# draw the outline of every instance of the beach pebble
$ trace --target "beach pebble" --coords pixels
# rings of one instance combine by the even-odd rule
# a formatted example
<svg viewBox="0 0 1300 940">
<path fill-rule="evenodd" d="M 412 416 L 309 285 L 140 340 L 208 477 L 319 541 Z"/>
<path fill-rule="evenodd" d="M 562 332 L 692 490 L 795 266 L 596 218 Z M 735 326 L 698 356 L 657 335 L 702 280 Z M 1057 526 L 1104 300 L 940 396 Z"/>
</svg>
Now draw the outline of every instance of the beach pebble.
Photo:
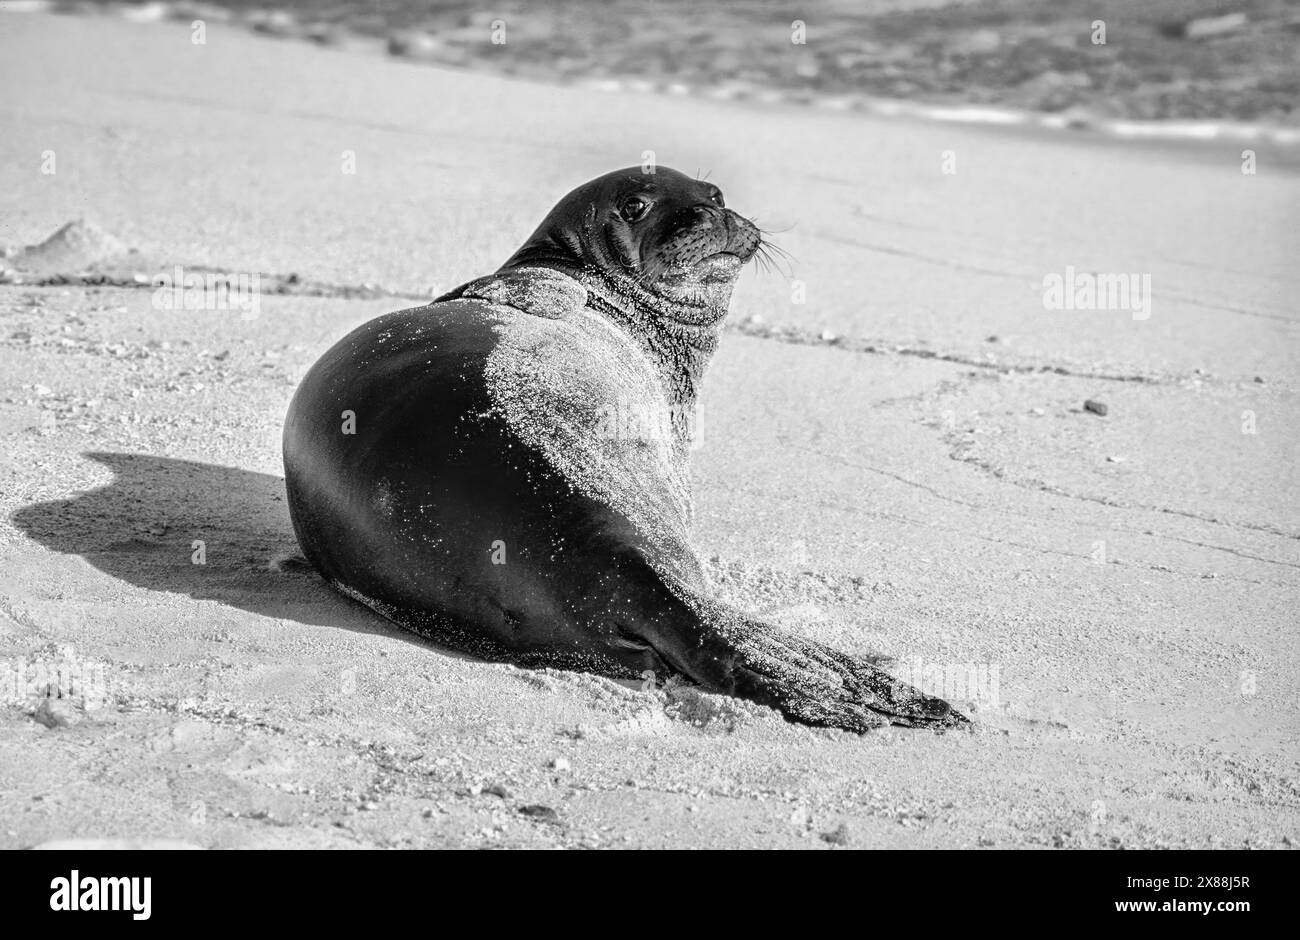
<svg viewBox="0 0 1300 940">
<path fill-rule="evenodd" d="M 1083 405 L 1084 410 L 1104 417 L 1108 412 L 1108 405 L 1091 399 L 1085 401 Z"/>
<path fill-rule="evenodd" d="M 34 720 L 48 728 L 64 728 L 78 723 L 83 717 L 81 713 L 69 699 L 47 698 L 43 699 L 33 715 Z"/>
<path fill-rule="evenodd" d="M 850 841 L 849 832 L 846 826 L 842 823 L 833 830 L 823 833 L 821 837 L 825 842 L 835 845 L 848 845 Z"/>
<path fill-rule="evenodd" d="M 522 814 L 543 822 L 557 823 L 559 819 L 558 813 L 551 807 L 540 804 L 531 804 L 520 807 L 519 812 Z"/>
</svg>

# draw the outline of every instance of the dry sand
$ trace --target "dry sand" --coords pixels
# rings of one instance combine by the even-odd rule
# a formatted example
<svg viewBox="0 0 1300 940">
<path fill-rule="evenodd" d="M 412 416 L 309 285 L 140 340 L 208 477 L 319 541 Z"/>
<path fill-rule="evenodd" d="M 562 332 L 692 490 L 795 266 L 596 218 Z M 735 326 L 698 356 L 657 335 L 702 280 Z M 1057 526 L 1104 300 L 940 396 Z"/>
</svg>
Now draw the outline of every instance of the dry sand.
<svg viewBox="0 0 1300 940">
<path fill-rule="evenodd" d="M 28 677 L 60 663 L 107 695 L 101 708 L 38 700 L 18 681 L 0 690 L 0 848 L 71 839 L 171 840 L 203 846 L 1285 847 L 1297 837 L 1297 438 L 1296 179 L 1262 151 L 1258 175 L 1242 176 L 1238 148 L 1159 151 L 832 115 L 554 89 L 262 39 L 214 26 L 200 48 L 176 25 L 1 14 L 0 242 L 33 245 L 73 218 L 92 220 L 53 268 L 122 244 L 107 284 L 0 284 L 0 473 L 0 662 Z M 279 426 L 296 381 L 322 350 L 358 322 L 495 268 L 568 187 L 653 149 L 663 164 L 710 171 L 734 205 L 781 229 L 808 303 L 795 305 L 785 277 L 746 277 L 703 397 L 703 442 L 695 457 L 698 540 L 725 595 L 822 641 L 911 662 L 996 666 L 999 693 L 974 702 L 975 732 L 842 734 L 787 725 L 771 711 L 682 689 L 648 691 L 593 677 L 472 662 L 409 638 L 282 559 L 295 553 L 280 482 Z M 176 264 L 281 276 L 253 319 L 234 311 L 161 311 L 132 279 Z M 1152 273 L 1152 313 L 1045 311 L 1041 279 L 1065 268 Z M 939 173 L 943 150 L 957 153 L 958 174 Z"/>
</svg>

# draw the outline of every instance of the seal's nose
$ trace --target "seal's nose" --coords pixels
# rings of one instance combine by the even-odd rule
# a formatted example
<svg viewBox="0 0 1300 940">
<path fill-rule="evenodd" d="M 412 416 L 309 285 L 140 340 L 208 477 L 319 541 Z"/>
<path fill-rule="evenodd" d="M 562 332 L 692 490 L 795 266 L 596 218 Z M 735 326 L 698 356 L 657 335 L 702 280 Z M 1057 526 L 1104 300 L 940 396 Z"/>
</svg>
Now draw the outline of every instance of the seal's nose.
<svg viewBox="0 0 1300 940">
<path fill-rule="evenodd" d="M 735 220 L 735 213 L 727 209 L 711 203 L 700 203 L 691 207 L 692 220 L 691 224 L 699 232 L 717 232 L 725 235 L 729 240 L 733 237 L 736 230 Z"/>
</svg>

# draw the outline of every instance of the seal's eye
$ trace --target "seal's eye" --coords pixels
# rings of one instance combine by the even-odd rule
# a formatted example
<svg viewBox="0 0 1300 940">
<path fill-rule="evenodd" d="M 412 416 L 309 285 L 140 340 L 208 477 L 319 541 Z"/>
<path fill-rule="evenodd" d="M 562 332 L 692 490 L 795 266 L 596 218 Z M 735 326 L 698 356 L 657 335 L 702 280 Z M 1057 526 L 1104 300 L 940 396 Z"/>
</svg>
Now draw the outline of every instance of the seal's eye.
<svg viewBox="0 0 1300 940">
<path fill-rule="evenodd" d="M 650 203 L 646 200 L 639 196 L 631 196 L 624 200 L 620 207 L 620 214 L 625 221 L 632 223 L 641 220 L 650 209 Z"/>
<path fill-rule="evenodd" d="M 725 207 L 725 203 L 722 192 L 718 189 L 714 188 L 709 197 L 711 202 L 718 207 Z"/>
</svg>

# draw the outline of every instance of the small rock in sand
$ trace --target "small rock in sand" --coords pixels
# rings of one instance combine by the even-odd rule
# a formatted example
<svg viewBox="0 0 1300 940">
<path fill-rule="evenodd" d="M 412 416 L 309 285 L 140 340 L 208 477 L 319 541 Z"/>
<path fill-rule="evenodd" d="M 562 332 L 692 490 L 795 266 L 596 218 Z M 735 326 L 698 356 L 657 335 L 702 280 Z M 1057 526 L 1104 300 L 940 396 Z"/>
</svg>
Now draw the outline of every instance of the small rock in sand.
<svg viewBox="0 0 1300 940">
<path fill-rule="evenodd" d="M 520 807 L 519 812 L 522 814 L 543 822 L 558 823 L 559 819 L 558 813 L 552 808 L 541 804 L 531 804 Z"/>
<path fill-rule="evenodd" d="M 51 729 L 68 727 L 78 723 L 83 717 L 80 711 L 70 700 L 46 697 L 40 704 L 33 715 L 33 719 L 46 727 Z"/>
<path fill-rule="evenodd" d="M 1108 405 L 1091 399 L 1085 401 L 1083 405 L 1084 410 L 1104 417 L 1108 412 Z"/>
<path fill-rule="evenodd" d="M 560 772 L 568 772 L 571 768 L 570 762 L 567 758 L 561 757 L 556 757 L 551 762 L 551 768 Z"/>
<path fill-rule="evenodd" d="M 823 833 L 821 837 L 825 841 L 833 845 L 848 845 L 850 840 L 847 827 L 842 823 L 833 830 Z"/>
</svg>

